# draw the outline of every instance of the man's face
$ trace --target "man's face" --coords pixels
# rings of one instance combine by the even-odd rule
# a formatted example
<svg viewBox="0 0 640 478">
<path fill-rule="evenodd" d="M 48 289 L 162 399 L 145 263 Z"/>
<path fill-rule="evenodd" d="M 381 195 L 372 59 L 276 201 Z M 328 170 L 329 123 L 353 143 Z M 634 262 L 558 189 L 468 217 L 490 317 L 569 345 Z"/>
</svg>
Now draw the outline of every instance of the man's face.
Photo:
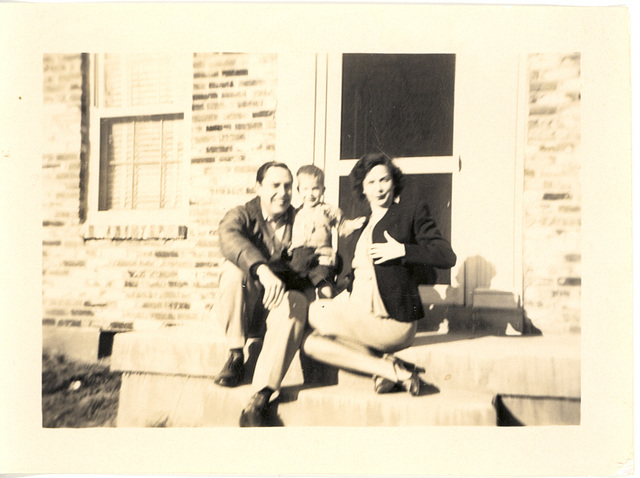
<svg viewBox="0 0 640 478">
<path fill-rule="evenodd" d="M 266 217 L 276 217 L 283 214 L 290 205 L 292 196 L 292 187 L 293 179 L 291 174 L 287 169 L 280 167 L 271 167 L 266 172 L 262 182 L 257 184 L 256 192 L 260 198 L 262 210 Z"/>
</svg>

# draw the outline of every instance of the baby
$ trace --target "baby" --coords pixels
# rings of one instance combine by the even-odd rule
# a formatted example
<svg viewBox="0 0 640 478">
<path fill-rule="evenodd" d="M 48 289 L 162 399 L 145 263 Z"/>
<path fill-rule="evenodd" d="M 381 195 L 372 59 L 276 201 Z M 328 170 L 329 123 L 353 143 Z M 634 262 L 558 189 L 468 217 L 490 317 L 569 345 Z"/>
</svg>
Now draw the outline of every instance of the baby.
<svg viewBox="0 0 640 478">
<path fill-rule="evenodd" d="M 336 271 L 336 253 L 333 246 L 334 229 L 342 236 L 347 236 L 363 226 L 366 218 L 362 217 L 351 220 L 344 219 L 341 209 L 322 202 L 322 198 L 325 190 L 324 183 L 324 174 L 321 169 L 313 165 L 304 165 L 297 171 L 297 189 L 302 199 L 302 204 L 296 211 L 293 226 L 291 248 L 291 266 L 303 277 L 308 277 L 311 282 L 317 289 L 319 298 L 333 298 L 333 288 Z"/>
</svg>

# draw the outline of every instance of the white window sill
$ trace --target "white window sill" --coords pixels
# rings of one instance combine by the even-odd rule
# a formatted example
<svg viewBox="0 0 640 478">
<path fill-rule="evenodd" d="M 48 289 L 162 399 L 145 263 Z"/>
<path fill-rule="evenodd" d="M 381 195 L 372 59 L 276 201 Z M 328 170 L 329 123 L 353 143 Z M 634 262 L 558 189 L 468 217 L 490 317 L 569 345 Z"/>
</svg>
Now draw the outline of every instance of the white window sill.
<svg viewBox="0 0 640 478">
<path fill-rule="evenodd" d="M 98 240 L 102 239 L 115 240 L 156 240 L 187 239 L 187 226 L 183 225 L 151 224 L 140 225 L 126 224 L 119 225 L 111 224 L 107 224 L 85 223 L 82 229 L 82 235 L 85 240 Z"/>
<path fill-rule="evenodd" d="M 178 240 L 187 238 L 188 211 L 185 207 L 180 209 L 152 210 L 106 211 L 89 213 L 87 220 L 82 227 L 81 234 L 85 240 L 98 240 L 102 239 L 111 240 L 167 240 L 174 239 Z"/>
</svg>

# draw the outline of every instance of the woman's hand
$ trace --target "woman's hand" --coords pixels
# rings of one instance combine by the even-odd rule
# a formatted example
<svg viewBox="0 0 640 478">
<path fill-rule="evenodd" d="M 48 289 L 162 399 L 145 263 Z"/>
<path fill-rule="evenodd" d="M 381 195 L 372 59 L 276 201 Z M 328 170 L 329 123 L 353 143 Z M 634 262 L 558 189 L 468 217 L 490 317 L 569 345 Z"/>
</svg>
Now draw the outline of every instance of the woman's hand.
<svg viewBox="0 0 640 478">
<path fill-rule="evenodd" d="M 405 256 L 405 246 L 397 241 L 386 231 L 384 231 L 384 236 L 388 242 L 384 243 L 375 243 L 370 246 L 369 250 L 369 254 L 375 264 L 379 264 L 382 263 Z"/>
</svg>

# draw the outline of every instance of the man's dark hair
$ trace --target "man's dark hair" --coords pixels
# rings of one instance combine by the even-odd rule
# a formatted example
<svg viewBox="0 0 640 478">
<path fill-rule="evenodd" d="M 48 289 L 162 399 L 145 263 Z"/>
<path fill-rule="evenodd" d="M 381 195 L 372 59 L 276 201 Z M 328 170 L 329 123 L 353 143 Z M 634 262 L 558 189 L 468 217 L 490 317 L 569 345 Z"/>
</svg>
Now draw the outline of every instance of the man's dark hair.
<svg viewBox="0 0 640 478">
<path fill-rule="evenodd" d="M 262 184 L 262 182 L 266 173 L 270 168 L 277 167 L 286 169 L 291 174 L 289 167 L 285 164 L 280 162 L 273 161 L 262 164 L 257 171 L 256 178 L 257 183 Z"/>
<path fill-rule="evenodd" d="M 363 191 L 363 182 L 368 173 L 375 167 L 379 165 L 385 165 L 392 176 L 394 187 L 393 193 L 395 198 L 398 197 L 403 187 L 403 173 L 393 162 L 391 158 L 382 153 L 367 154 L 361 157 L 351 171 L 350 176 L 353 189 L 359 199 L 365 199 Z"/>
</svg>

